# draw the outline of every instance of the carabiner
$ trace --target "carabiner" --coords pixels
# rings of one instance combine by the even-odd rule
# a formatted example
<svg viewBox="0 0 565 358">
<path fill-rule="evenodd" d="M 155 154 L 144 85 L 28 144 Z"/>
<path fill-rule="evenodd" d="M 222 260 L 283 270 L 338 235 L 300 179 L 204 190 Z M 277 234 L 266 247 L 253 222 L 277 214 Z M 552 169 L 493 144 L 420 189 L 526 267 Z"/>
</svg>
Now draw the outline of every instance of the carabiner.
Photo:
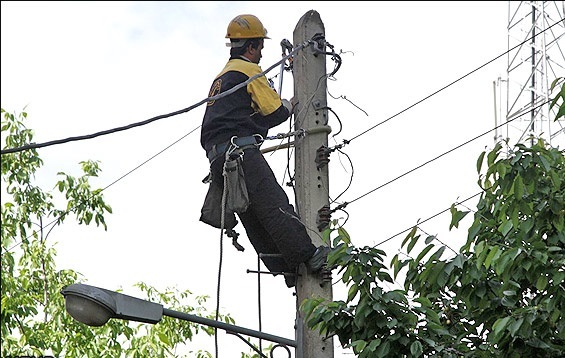
<svg viewBox="0 0 565 358">
<path fill-rule="evenodd" d="M 237 135 L 236 137 L 235 135 L 231 137 L 230 142 L 233 147 L 238 148 L 240 147 L 235 143 L 235 139 L 237 139 Z"/>
<path fill-rule="evenodd" d="M 255 134 L 252 136 L 256 138 L 256 142 L 258 142 L 254 145 L 257 146 L 257 147 L 263 144 L 264 140 L 263 136 L 259 134 Z"/>
</svg>

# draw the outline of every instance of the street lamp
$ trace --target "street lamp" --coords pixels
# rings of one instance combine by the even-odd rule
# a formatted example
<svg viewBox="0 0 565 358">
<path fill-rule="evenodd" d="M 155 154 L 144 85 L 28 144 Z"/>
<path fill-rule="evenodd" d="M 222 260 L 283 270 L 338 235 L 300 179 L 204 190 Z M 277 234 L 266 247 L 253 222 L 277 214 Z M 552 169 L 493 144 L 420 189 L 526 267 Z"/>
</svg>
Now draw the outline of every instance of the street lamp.
<svg viewBox="0 0 565 358">
<path fill-rule="evenodd" d="M 154 324 L 159 322 L 163 315 L 163 306 L 158 304 L 104 289 L 83 284 L 72 284 L 62 289 L 61 292 L 65 298 L 65 304 L 67 312 L 76 320 L 90 326 L 102 326 L 111 318 L 117 318 Z"/>
<path fill-rule="evenodd" d="M 242 334 L 281 344 L 283 347 L 287 346 L 296 347 L 296 341 L 218 321 L 165 308 L 162 305 L 98 287 L 82 284 L 72 284 L 61 289 L 61 293 L 65 298 L 65 306 L 68 313 L 76 320 L 90 326 L 102 326 L 111 318 L 115 318 L 153 324 L 160 322 L 163 316 L 167 316 L 197 323 L 225 330 L 227 333 Z"/>
</svg>

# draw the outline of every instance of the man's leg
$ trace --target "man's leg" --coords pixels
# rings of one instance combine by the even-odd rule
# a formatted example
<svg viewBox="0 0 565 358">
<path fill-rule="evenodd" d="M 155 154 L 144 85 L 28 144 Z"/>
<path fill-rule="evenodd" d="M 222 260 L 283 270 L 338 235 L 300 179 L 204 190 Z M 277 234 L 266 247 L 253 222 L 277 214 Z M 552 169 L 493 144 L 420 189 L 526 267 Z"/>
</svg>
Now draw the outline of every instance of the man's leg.
<svg viewBox="0 0 565 358">
<path fill-rule="evenodd" d="M 284 258 L 268 232 L 264 228 L 253 211 L 248 209 L 246 212 L 237 214 L 241 222 L 245 229 L 248 239 L 258 254 L 269 254 L 274 256 L 261 257 L 262 261 L 269 271 L 274 273 L 278 272 L 285 273 L 295 273 L 295 270 L 291 269 Z M 212 180 L 223 189 L 223 168 L 224 162 L 221 158 L 212 163 L 211 169 L 212 173 Z M 295 277 L 285 275 L 285 280 L 290 288 L 294 285 Z M 246 179 L 250 180 L 251 178 Z"/>
<path fill-rule="evenodd" d="M 279 185 L 275 176 L 262 154 L 259 150 L 247 150 L 244 155 L 243 166 L 250 202 L 250 206 L 244 215 L 253 216 L 268 235 L 254 238 L 253 240 L 265 241 L 268 248 L 276 247 L 283 256 L 289 268 L 294 271 L 300 263 L 304 262 L 310 258 L 316 250 L 305 228 L 298 218 L 283 188 Z M 254 228 L 256 223 L 253 223 Z"/>
<path fill-rule="evenodd" d="M 262 226 L 256 217 L 248 212 L 238 214 L 238 215 L 245 229 L 249 240 L 257 253 L 275 255 L 279 256 L 265 257 L 262 260 L 267 268 L 272 272 L 289 272 L 290 268 L 289 268 L 277 247 L 274 243 L 269 234 Z"/>
</svg>

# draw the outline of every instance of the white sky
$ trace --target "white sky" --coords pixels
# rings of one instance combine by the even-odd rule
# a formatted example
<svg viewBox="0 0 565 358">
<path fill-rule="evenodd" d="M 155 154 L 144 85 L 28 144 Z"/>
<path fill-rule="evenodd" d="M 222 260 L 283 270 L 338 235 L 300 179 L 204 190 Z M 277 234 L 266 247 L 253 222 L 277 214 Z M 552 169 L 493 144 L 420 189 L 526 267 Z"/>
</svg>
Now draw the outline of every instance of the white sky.
<svg viewBox="0 0 565 358">
<path fill-rule="evenodd" d="M 325 26 L 327 40 L 341 55 L 343 64 L 327 88 L 333 97 L 343 96 L 355 104 L 328 96 L 328 105 L 339 115 L 343 128 L 330 145 L 342 143 L 400 112 L 506 51 L 508 2 L 64 2 L 1 2 L 1 107 L 10 112 L 28 111 L 27 127 L 34 130 L 36 143 L 95 133 L 184 109 L 206 98 L 211 82 L 230 56 L 224 37 L 228 22 L 239 13 L 257 14 L 270 33 L 260 65 L 265 69 L 281 59 L 280 40 L 293 38 L 293 31 L 301 16 L 311 9 L 318 11 Z M 45 164 L 36 178 L 46 191 L 54 187 L 57 171 L 80 176 L 79 160 L 100 160 L 102 173 L 94 182 L 95 188 L 108 186 L 173 143 L 182 140 L 108 188 L 104 196 L 115 212 L 106 216 L 108 231 L 75 225 L 70 218 L 49 237 L 57 245 L 59 269 L 70 268 L 82 273 L 89 284 L 134 294 L 133 284 L 140 281 L 161 288 L 172 286 L 210 297 L 209 308 L 215 309 L 221 232 L 198 221 L 207 186 L 201 182 L 209 167 L 199 141 L 203 106 L 186 113 L 112 135 L 38 149 Z M 486 135 L 379 189 L 373 190 L 494 127 L 493 81 L 505 74 L 505 56 L 479 71 L 368 132 L 343 148 L 353 161 L 353 184 L 339 199 L 349 202 L 374 191 L 346 207 L 349 218 L 345 226 L 356 246 L 375 245 L 479 191 L 475 161 L 482 150 L 493 145 L 493 134 Z M 222 313 L 231 313 L 237 325 L 258 330 L 257 278 L 245 271 L 257 269 L 257 256 L 239 224 L 240 242 L 247 250 L 241 254 L 225 238 L 220 302 Z M 262 276 L 262 325 L 265 332 L 294 340 L 295 299 L 281 277 Z M 334 151 L 330 158 L 330 196 L 335 197 L 347 188 L 352 170 L 347 159 Z M 448 233 L 450 214 L 441 215 L 421 226 L 457 250 L 466 238 L 466 229 Z M 220 356 L 249 349 L 235 337 L 220 332 Z M 268 158 L 281 183 L 285 183 L 286 152 L 280 151 Z M 388 253 L 386 264 L 398 252 L 403 234 L 379 246 Z M 285 71 L 283 97 L 292 98 L 292 75 Z M 330 112 L 331 136 L 340 130 L 340 124 Z M 199 347 L 214 352 L 214 338 L 206 338 Z M 345 299 L 344 287 L 334 285 L 334 299 Z M 288 131 L 288 121 L 269 133 Z M 336 357 L 348 356 L 336 342 Z M 335 212 L 332 218 L 346 217 L 343 212 Z M 278 74 L 278 68 L 268 73 L 268 78 Z M 334 64 L 328 59 L 328 73 Z"/>
</svg>

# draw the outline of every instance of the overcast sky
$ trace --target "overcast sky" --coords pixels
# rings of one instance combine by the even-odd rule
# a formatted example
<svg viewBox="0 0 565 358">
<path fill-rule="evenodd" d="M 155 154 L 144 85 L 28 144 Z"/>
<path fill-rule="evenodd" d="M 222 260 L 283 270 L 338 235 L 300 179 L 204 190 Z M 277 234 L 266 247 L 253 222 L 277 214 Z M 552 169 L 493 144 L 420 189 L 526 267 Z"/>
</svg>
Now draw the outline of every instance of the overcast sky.
<svg viewBox="0 0 565 358">
<path fill-rule="evenodd" d="M 184 109 L 206 98 L 212 80 L 229 58 L 225 35 L 228 22 L 238 14 L 251 13 L 259 17 L 269 32 L 260 66 L 265 69 L 281 59 L 281 39 L 293 39 L 294 26 L 309 9 L 318 11 L 324 24 L 326 39 L 342 57 L 342 67 L 328 83 L 328 104 L 340 119 L 330 113 L 330 146 L 355 137 L 343 150 L 351 160 L 336 151 L 331 154 L 329 167 L 330 197 L 336 197 L 351 185 L 339 200 L 353 203 L 331 217 L 344 220 L 355 246 L 378 245 L 388 253 L 386 265 L 399 250 L 404 235 L 396 235 L 448 208 L 453 203 L 478 193 L 476 160 L 482 150 L 493 147 L 493 133 L 451 150 L 495 127 L 493 82 L 505 75 L 506 56 L 441 91 L 437 91 L 507 51 L 508 2 L 48 2 L 1 2 L 1 107 L 10 112 L 28 111 L 27 127 L 34 130 L 36 143 L 95 133 Z M 52 190 L 59 171 L 80 176 L 80 160 L 100 160 L 102 173 L 94 182 L 95 187 L 108 187 L 103 195 L 115 212 L 106 216 L 108 229 L 76 226 L 70 219 L 49 236 L 58 250 L 57 266 L 82 272 L 87 284 L 136 294 L 132 284 L 142 281 L 157 288 L 174 287 L 191 290 L 195 295 L 210 295 L 209 309 L 215 309 L 220 251 L 220 231 L 198 221 L 207 186 L 201 182 L 208 172 L 208 162 L 198 140 L 204 107 L 119 133 L 38 149 L 45 164 L 35 179 L 46 190 Z M 222 313 L 231 313 L 239 326 L 258 330 L 257 279 L 245 270 L 257 268 L 257 256 L 239 224 L 240 242 L 246 249 L 243 253 L 234 250 L 228 237 L 224 243 L 220 301 Z M 261 280 L 262 326 L 266 333 L 294 339 L 295 298 L 282 278 L 264 275 Z M 467 228 L 449 232 L 450 216 L 446 213 L 424 223 L 422 228 L 457 250 L 465 240 Z M 267 155 L 270 163 L 294 204 L 294 195 L 285 185 L 286 151 Z M 249 349 L 235 337 L 220 332 L 221 352 L 225 358 Z M 282 97 L 292 98 L 292 75 L 285 71 Z M 335 283 L 334 299 L 345 299 L 344 287 Z M 214 338 L 207 338 L 199 345 L 213 353 Z M 270 135 L 288 131 L 288 122 L 270 131 Z M 278 68 L 267 74 L 278 85 Z M 336 357 L 347 356 L 336 341 Z M 328 58 L 328 73 L 335 64 Z"/>
</svg>

